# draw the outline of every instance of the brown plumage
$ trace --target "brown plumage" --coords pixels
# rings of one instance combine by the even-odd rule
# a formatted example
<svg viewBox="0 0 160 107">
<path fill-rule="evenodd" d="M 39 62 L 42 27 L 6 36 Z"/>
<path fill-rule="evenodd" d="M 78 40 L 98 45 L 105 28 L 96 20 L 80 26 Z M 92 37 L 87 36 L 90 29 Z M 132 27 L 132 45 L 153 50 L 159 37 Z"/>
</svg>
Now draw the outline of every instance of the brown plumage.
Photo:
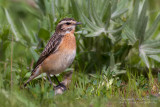
<svg viewBox="0 0 160 107">
<path fill-rule="evenodd" d="M 46 73 L 49 78 L 50 79 L 49 75 L 51 74 L 56 75 L 54 74 L 58 74 L 62 72 L 69 66 L 70 66 L 74 59 L 76 54 L 76 42 L 74 34 L 75 29 L 76 25 L 80 24 L 82 23 L 78 22 L 71 18 L 66 18 L 62 20 L 57 24 L 56 30 L 52 37 L 50 39 L 40 56 L 34 68 L 30 77 L 26 83 L 25 85 L 25 87 L 27 83 L 42 73 Z"/>
</svg>

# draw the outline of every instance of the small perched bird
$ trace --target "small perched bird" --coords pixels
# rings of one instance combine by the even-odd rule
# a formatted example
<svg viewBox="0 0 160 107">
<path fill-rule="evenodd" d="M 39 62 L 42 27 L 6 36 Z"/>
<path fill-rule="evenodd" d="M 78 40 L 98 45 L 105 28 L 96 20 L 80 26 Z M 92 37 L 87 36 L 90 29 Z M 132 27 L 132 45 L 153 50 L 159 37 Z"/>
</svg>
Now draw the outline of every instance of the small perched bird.
<svg viewBox="0 0 160 107">
<path fill-rule="evenodd" d="M 74 35 L 75 29 L 77 25 L 81 24 L 81 22 L 78 22 L 72 18 L 64 18 L 64 19 L 60 21 L 56 27 L 55 33 L 52 36 L 47 44 L 45 48 L 41 54 L 34 68 L 30 77 L 24 85 L 25 86 L 33 79 L 38 76 L 42 73 L 46 73 L 48 78 L 49 78 L 50 83 L 52 84 L 52 82 L 50 78 L 50 74 L 54 75 L 60 86 L 60 83 L 56 77 L 55 75 L 60 73 L 62 72 L 71 65 L 75 57 L 76 53 L 76 40 Z"/>
</svg>

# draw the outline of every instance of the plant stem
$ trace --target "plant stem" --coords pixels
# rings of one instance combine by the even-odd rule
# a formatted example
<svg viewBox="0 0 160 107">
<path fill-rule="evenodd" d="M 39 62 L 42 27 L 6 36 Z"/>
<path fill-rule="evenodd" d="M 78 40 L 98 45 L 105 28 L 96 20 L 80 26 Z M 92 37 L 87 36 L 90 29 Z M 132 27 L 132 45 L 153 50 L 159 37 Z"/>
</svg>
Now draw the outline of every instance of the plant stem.
<svg viewBox="0 0 160 107">
<path fill-rule="evenodd" d="M 12 35 L 11 48 L 11 91 L 12 89 L 13 84 L 12 77 L 12 63 L 13 51 L 13 35 Z"/>
</svg>

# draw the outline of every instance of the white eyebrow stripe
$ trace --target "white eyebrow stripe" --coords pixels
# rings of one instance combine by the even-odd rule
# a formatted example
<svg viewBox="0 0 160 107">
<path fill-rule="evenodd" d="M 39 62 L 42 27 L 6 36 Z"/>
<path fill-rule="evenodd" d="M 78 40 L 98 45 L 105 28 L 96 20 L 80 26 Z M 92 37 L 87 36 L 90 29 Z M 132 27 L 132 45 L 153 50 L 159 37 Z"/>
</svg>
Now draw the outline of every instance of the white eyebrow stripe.
<svg viewBox="0 0 160 107">
<path fill-rule="evenodd" d="M 61 22 L 57 25 L 61 24 L 68 23 L 66 22 L 72 23 L 76 21 L 63 21 Z"/>
</svg>

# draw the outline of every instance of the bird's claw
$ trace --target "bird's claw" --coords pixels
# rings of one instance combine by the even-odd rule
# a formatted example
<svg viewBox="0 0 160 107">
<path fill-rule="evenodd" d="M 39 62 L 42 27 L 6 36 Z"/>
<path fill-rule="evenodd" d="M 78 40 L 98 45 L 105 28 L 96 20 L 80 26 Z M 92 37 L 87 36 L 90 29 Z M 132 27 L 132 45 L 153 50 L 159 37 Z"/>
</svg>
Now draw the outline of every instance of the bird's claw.
<svg viewBox="0 0 160 107">
<path fill-rule="evenodd" d="M 61 94 L 68 89 L 66 87 L 64 84 L 60 83 L 60 84 L 54 87 L 55 93 L 55 95 L 60 94 Z"/>
</svg>

